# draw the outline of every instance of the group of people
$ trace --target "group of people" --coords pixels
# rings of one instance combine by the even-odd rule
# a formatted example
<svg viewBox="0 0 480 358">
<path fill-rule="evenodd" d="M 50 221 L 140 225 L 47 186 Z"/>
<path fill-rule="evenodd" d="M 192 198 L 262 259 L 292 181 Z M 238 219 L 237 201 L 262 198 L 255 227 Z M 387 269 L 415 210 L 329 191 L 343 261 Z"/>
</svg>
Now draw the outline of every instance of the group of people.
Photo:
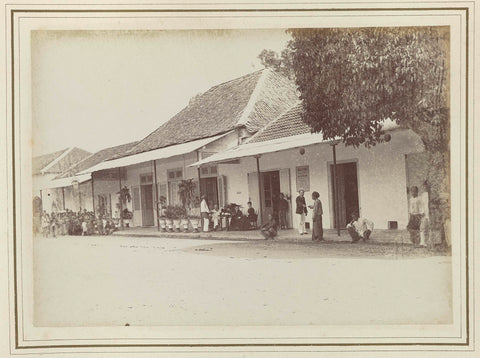
<svg viewBox="0 0 480 358">
<path fill-rule="evenodd" d="M 202 223 L 202 231 L 207 232 L 211 230 L 246 230 L 255 229 L 257 225 L 257 215 L 250 201 L 246 204 L 248 205 L 246 216 L 240 209 L 240 205 L 233 203 L 223 208 L 219 209 L 218 205 L 214 204 L 213 209 L 210 209 L 205 195 L 202 195 L 201 199 L 200 208 Z"/>
<path fill-rule="evenodd" d="M 117 229 L 117 224 L 114 220 L 107 216 L 96 216 L 93 212 L 85 210 L 77 212 L 66 209 L 65 211 L 54 213 L 56 212 L 49 213 L 43 211 L 40 219 L 41 227 L 34 227 L 35 232 L 39 233 L 40 229 L 44 238 L 68 235 L 82 235 L 82 236 L 95 234 L 100 235 L 108 235 Z"/>
<path fill-rule="evenodd" d="M 312 195 L 313 204 L 307 207 L 312 210 L 312 241 L 324 241 L 323 234 L 322 217 L 323 213 L 322 204 L 319 198 L 320 196 L 318 192 L 314 191 Z M 307 233 L 305 225 L 305 218 L 308 213 L 306 202 L 304 195 L 305 194 L 304 190 L 299 190 L 299 194 L 296 199 L 296 210 L 295 212 L 298 217 L 299 226 L 298 229 L 300 235 L 303 235 Z M 277 232 L 278 224 L 275 215 L 270 214 L 267 222 L 261 226 L 260 230 L 265 239 L 272 239 L 278 234 Z M 286 215 L 289 207 L 288 202 L 281 193 L 278 207 L 279 207 L 280 228 L 287 228 L 287 224 Z"/>
<path fill-rule="evenodd" d="M 316 191 L 312 192 L 312 196 L 313 204 L 307 206 L 306 201 L 304 196 L 305 192 L 301 189 L 295 201 L 296 206 L 295 211 L 298 221 L 298 231 L 300 235 L 307 234 L 305 222 L 306 215 L 308 214 L 308 209 L 312 210 L 312 241 L 324 241 L 323 230 L 323 211 L 322 204 L 319 193 Z M 360 218 L 357 213 L 351 213 L 351 220 L 347 225 L 347 231 L 352 239 L 352 243 L 356 243 L 361 240 L 368 241 L 372 232 L 374 227 L 373 222 L 365 218 Z M 262 234 L 267 240 L 272 239 L 277 235 L 277 221 L 274 215 L 269 215 L 268 221 L 260 228 Z M 279 215 L 281 223 L 282 222 L 282 218 L 285 213 Z"/>
</svg>

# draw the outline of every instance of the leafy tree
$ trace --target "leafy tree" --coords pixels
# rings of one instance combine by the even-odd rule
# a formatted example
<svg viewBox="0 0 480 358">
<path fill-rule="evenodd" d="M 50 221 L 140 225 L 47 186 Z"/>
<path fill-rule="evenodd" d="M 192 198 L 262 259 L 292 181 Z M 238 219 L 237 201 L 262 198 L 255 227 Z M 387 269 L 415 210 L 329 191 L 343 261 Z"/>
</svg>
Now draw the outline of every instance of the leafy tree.
<svg viewBox="0 0 480 358">
<path fill-rule="evenodd" d="M 348 28 L 292 29 L 288 30 L 293 39 L 288 46 L 289 59 L 282 64 L 277 63 L 284 57 L 263 51 L 262 63 L 272 68 L 292 67 L 305 110 L 303 120 L 311 126 L 313 132 L 322 132 L 326 139 L 341 138 L 346 145 L 360 146 L 372 146 L 383 141 L 382 121 L 389 118 L 418 134 L 422 140 L 429 158 L 429 171 L 427 179 L 430 185 L 430 208 L 432 224 L 436 231 L 443 234 L 443 224 L 450 216 L 449 143 L 450 120 L 449 101 L 449 27 L 398 27 L 394 28 Z"/>
<path fill-rule="evenodd" d="M 293 80 L 295 75 L 293 70 L 292 61 L 292 50 L 289 44 L 280 54 L 272 50 L 265 49 L 257 56 L 260 60 L 262 65 L 267 68 L 271 68 L 287 77 L 288 78 Z"/>
</svg>

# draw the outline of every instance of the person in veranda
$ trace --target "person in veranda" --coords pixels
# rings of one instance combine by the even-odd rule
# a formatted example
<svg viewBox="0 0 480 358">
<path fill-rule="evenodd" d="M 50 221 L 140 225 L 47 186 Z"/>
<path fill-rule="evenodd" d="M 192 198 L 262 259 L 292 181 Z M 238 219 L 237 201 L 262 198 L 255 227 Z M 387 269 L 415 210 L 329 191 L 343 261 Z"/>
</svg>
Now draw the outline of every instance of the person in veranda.
<svg viewBox="0 0 480 358">
<path fill-rule="evenodd" d="M 296 214 L 298 218 L 299 224 L 298 230 L 300 235 L 306 234 L 305 223 L 305 217 L 307 213 L 307 208 L 304 196 L 304 190 L 300 188 L 299 193 L 299 194 L 296 199 Z"/>
<path fill-rule="evenodd" d="M 312 234 L 312 241 L 324 241 L 323 234 L 323 228 L 322 217 L 323 213 L 322 204 L 319 198 L 319 193 L 315 191 L 312 194 L 312 198 L 315 203 L 309 207 L 312 209 L 312 227 L 313 225 Z"/>
<path fill-rule="evenodd" d="M 201 214 L 202 224 L 204 233 L 209 231 L 209 216 L 210 212 L 206 199 L 206 195 L 202 195 L 201 198 L 200 210 Z"/>
</svg>

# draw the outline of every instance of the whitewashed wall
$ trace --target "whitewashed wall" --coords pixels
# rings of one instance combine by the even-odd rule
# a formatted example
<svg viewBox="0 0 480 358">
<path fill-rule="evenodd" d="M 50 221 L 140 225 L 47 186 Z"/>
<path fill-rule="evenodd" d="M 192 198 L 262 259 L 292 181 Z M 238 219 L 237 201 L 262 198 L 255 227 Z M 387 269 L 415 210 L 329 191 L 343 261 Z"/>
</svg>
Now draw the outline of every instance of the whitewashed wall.
<svg viewBox="0 0 480 358">
<path fill-rule="evenodd" d="M 388 221 L 397 221 L 400 229 L 405 228 L 408 220 L 408 208 L 407 204 L 405 154 L 413 152 L 421 152 L 423 148 L 420 140 L 413 132 L 406 130 L 397 130 L 392 132 L 392 140 L 388 143 L 381 144 L 369 149 L 362 147 L 358 148 L 346 147 L 342 144 L 337 146 L 337 162 L 357 162 L 360 215 L 373 220 L 376 228 L 383 229 L 388 228 Z M 333 228 L 333 206 L 331 202 L 329 165 L 333 162 L 331 145 L 325 144 L 318 144 L 305 147 L 305 154 L 301 155 L 298 148 L 275 153 L 262 155 L 260 159 L 260 171 L 269 171 L 290 168 L 292 196 L 291 208 L 295 206 L 294 201 L 296 194 L 296 179 L 295 175 L 297 166 L 308 165 L 310 170 L 310 192 L 306 192 L 307 205 L 312 204 L 311 191 L 318 191 L 322 202 L 324 211 L 323 224 L 325 228 Z M 240 160 L 240 164 L 225 164 L 219 165 L 219 173 L 227 176 L 227 193 L 228 201 L 246 205 L 250 195 L 248 185 L 248 173 L 256 172 L 256 162 L 254 158 L 245 158 Z M 251 198 L 258 211 L 258 198 Z M 295 228 L 298 224 L 295 215 L 293 221 Z M 312 220 L 309 213 L 307 220 Z"/>
</svg>

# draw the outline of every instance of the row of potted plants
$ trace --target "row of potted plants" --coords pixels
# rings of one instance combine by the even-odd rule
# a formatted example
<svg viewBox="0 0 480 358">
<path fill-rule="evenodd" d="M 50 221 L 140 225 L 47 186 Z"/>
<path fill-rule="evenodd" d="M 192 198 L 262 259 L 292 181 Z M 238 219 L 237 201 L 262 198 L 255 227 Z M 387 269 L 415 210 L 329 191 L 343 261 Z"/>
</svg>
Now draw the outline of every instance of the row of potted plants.
<svg viewBox="0 0 480 358">
<path fill-rule="evenodd" d="M 185 207 L 179 206 L 166 206 L 161 209 L 161 215 L 159 219 L 160 229 L 163 231 L 175 232 L 174 231 L 180 232 L 182 230 L 187 233 L 191 229 L 196 232 L 199 230 L 200 221 L 200 217 L 193 209 L 188 215 Z"/>
<path fill-rule="evenodd" d="M 182 203 L 182 206 L 165 206 L 166 198 L 162 197 L 160 199 L 161 214 L 159 220 L 160 226 L 162 231 L 181 231 L 188 232 L 191 227 L 193 231 L 198 232 L 200 223 L 200 201 L 198 196 L 196 195 L 197 185 L 192 179 L 181 180 L 179 185 L 178 192 L 179 197 Z"/>
</svg>

